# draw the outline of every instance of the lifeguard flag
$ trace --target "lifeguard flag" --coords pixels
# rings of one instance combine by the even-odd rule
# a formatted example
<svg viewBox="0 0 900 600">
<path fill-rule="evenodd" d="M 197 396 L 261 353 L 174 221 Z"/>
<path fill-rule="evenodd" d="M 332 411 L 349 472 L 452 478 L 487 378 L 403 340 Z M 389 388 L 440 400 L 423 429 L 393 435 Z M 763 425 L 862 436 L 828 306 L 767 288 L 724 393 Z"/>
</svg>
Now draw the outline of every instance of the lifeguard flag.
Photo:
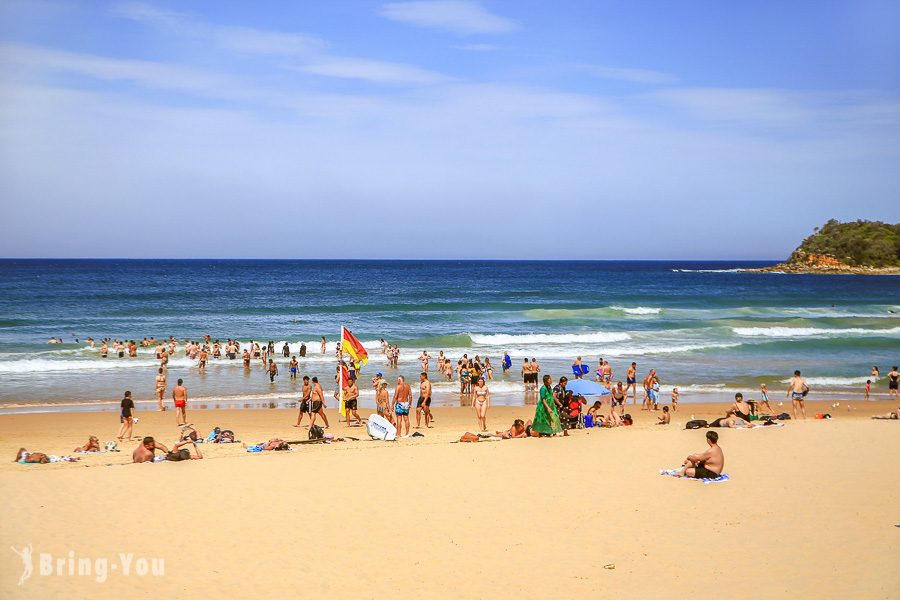
<svg viewBox="0 0 900 600">
<path fill-rule="evenodd" d="M 342 327 L 342 348 L 343 352 L 349 355 L 353 361 L 361 365 L 367 364 L 368 360 L 368 354 L 363 345 L 348 329 Z"/>
<path fill-rule="evenodd" d="M 342 417 L 346 415 L 346 408 L 343 390 L 350 386 L 350 382 L 349 371 L 343 363 L 341 363 L 340 370 L 340 379 L 339 383 L 340 387 L 339 395 L 340 399 L 339 409 L 339 413 Z"/>
</svg>

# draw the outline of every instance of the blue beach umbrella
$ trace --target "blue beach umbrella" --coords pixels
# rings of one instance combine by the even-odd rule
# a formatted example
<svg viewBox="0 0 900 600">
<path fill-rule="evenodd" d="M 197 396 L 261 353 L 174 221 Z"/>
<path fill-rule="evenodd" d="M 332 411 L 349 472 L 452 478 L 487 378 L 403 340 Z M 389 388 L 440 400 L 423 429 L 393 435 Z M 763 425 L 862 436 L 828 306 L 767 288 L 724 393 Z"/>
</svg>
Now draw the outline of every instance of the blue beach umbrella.
<svg viewBox="0 0 900 600">
<path fill-rule="evenodd" d="M 566 389 L 576 395 L 587 396 L 604 396 L 610 394 L 610 390 L 604 386 L 593 381 L 582 379 L 575 379 L 568 382 L 566 386 Z"/>
</svg>

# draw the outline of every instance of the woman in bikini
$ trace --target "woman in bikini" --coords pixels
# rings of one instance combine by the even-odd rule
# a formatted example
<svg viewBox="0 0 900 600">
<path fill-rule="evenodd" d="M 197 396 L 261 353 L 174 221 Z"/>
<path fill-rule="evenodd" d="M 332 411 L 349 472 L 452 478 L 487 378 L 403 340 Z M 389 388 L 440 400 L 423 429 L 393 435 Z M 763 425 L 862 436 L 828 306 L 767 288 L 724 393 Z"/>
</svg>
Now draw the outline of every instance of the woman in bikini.
<svg viewBox="0 0 900 600">
<path fill-rule="evenodd" d="M 480 377 L 473 391 L 473 404 L 475 411 L 477 420 L 482 432 L 487 431 L 486 420 L 486 416 L 490 403 L 490 390 L 486 385 L 484 377 Z"/>
</svg>

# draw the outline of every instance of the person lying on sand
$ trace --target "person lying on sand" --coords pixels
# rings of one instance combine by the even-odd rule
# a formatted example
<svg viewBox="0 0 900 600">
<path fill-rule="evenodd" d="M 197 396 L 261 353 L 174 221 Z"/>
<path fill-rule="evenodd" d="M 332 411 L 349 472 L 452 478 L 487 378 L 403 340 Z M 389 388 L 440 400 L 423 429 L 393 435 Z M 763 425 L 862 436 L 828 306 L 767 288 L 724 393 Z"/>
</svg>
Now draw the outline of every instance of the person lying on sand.
<svg viewBox="0 0 900 600">
<path fill-rule="evenodd" d="M 74 462 L 80 460 L 80 457 L 70 456 L 64 456 L 58 457 L 39 452 L 30 452 L 24 448 L 20 448 L 15 458 L 14 462 L 26 464 L 44 464 L 54 462 Z"/>
<path fill-rule="evenodd" d="M 194 440 L 185 440 L 176 444 L 172 449 L 172 450 L 166 453 L 166 460 L 175 462 L 187 460 L 196 460 L 203 459 L 202 453 Z M 184 446 L 192 446 L 195 454 L 191 454 L 191 450 Z"/>
<path fill-rule="evenodd" d="M 706 440 L 709 447 L 705 452 L 687 456 L 683 464 L 683 468 L 675 474 L 679 476 L 702 479 L 714 479 L 720 476 L 723 472 L 725 460 L 723 451 L 718 445 L 718 433 L 714 431 L 708 431 L 706 434 Z"/>
<path fill-rule="evenodd" d="M 81 446 L 77 447 L 72 451 L 76 452 L 97 452 L 101 451 L 98 438 L 95 436 L 90 436 L 88 442 Z"/>
<path fill-rule="evenodd" d="M 895 420 L 900 419 L 900 407 L 898 410 L 890 412 L 885 415 L 872 416 L 871 419 L 888 420 Z"/>
<path fill-rule="evenodd" d="M 257 452 L 262 451 L 275 451 L 290 450 L 289 443 L 279 438 L 272 438 L 267 442 L 249 446 L 245 443 L 241 445 L 246 449 Z"/>
<path fill-rule="evenodd" d="M 153 437 L 149 436 L 143 437 L 143 439 L 141 444 L 133 451 L 133 462 L 138 463 L 153 462 L 156 450 L 167 453 L 169 452 L 168 448 L 162 444 L 155 441 Z"/>
<path fill-rule="evenodd" d="M 527 423 L 520 419 L 515 419 L 509 430 L 501 431 L 496 431 L 496 435 L 504 439 L 512 439 L 525 438 L 531 436 L 531 423 L 530 419 Z"/>
</svg>

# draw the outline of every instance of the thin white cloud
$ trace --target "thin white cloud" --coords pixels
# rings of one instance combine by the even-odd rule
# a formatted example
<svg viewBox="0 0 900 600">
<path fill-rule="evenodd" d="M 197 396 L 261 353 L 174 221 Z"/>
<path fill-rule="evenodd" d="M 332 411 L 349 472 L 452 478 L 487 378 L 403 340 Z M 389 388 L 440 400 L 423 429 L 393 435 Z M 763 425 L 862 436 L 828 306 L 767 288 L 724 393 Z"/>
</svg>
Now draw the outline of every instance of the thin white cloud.
<svg viewBox="0 0 900 600">
<path fill-rule="evenodd" d="M 669 74 L 653 70 L 633 68 L 626 68 L 597 65 L 587 65 L 582 68 L 586 71 L 599 78 L 617 80 L 641 84 L 661 84 L 674 82 L 677 78 Z"/>
<path fill-rule="evenodd" d="M 276 55 L 285 56 L 303 56 L 323 49 L 326 45 L 323 41 L 313 36 L 301 34 L 257 29 L 247 27 L 211 25 L 198 21 L 190 14 L 160 9 L 152 5 L 141 2 L 124 2 L 116 6 L 113 11 L 113 15 L 185 36 L 208 41 L 224 49 L 242 54 Z"/>
<path fill-rule="evenodd" d="M 190 14 L 164 10 L 143 2 L 125 2 L 115 7 L 114 14 L 170 33 L 211 43 L 221 49 L 243 55 L 263 55 L 284 57 L 292 60 L 290 64 L 280 66 L 319 76 L 360 80 L 384 84 L 431 84 L 450 79 L 445 75 L 412 65 L 368 58 L 330 56 L 326 51 L 328 44 L 322 40 L 313 36 L 243 27 L 207 24 L 197 20 Z"/>
<path fill-rule="evenodd" d="M 481 43 L 475 43 L 471 44 L 466 44 L 455 46 L 458 49 L 477 52 L 488 52 L 497 50 L 499 47 L 493 44 Z"/>
<path fill-rule="evenodd" d="M 362 80 L 377 83 L 433 84 L 450 79 L 439 73 L 405 64 L 363 59 L 331 57 L 323 60 L 303 65 L 299 69 L 308 73 L 332 77 Z"/>
<path fill-rule="evenodd" d="M 424 0 L 419 1 L 387 3 L 379 11 L 382 16 L 392 20 L 418 26 L 444 30 L 459 34 L 491 34 L 508 32 L 519 28 L 514 21 L 491 13 L 477 3 L 464 0 Z"/>
<path fill-rule="evenodd" d="M 900 127 L 900 100 L 896 97 L 860 92 L 800 92 L 776 89 L 680 88 L 649 93 L 642 96 L 656 104 L 676 109 L 693 118 L 726 123 L 783 127 L 796 130 L 812 126 L 831 128 L 847 126 L 858 127 Z"/>
</svg>

